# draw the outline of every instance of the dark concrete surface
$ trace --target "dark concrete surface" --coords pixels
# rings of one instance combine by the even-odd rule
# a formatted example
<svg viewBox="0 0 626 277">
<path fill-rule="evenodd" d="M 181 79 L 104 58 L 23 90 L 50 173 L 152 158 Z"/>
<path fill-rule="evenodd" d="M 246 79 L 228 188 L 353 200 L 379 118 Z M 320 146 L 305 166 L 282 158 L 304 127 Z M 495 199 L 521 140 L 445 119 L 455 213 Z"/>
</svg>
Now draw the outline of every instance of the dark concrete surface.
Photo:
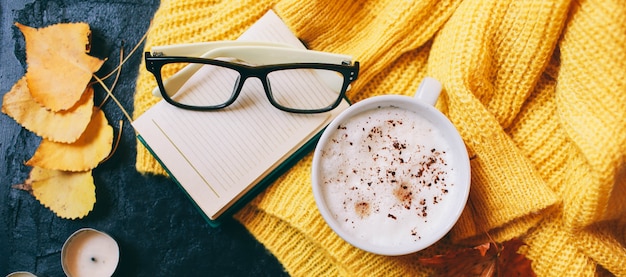
<svg viewBox="0 0 626 277">
<path fill-rule="evenodd" d="M 93 211 L 83 219 L 75 220 L 62 219 L 43 206 L 27 192 L 15 189 L 10 186 L 23 182 L 31 169 L 22 163 L 29 159 L 41 140 L 5 114 L 0 115 L 0 277 L 15 271 L 28 271 L 41 276 L 63 276 L 60 259 L 62 245 L 69 235 L 80 228 L 89 227 L 103 231 L 115 238 L 120 246 L 120 262 L 115 276 L 276 276 L 285 274 L 280 263 L 236 221 L 230 220 L 218 228 L 211 228 L 176 185 L 167 178 L 141 175 L 134 169 L 136 142 L 130 124 L 125 122 L 119 147 L 113 157 L 94 171 L 97 201 Z M 147 29 L 152 16 L 159 4 L 159 0 L 107 0 L 89 1 L 67 0 L 1 0 L 0 11 L 2 19 L 0 57 L 0 92 L 3 96 L 26 71 L 24 36 L 12 25 L 16 22 L 35 27 L 41 27 L 56 23 L 84 21 L 90 24 L 93 34 L 93 50 L 101 57 L 108 57 L 109 61 L 100 72 L 109 72 L 119 60 L 119 48 L 124 47 L 128 51 L 136 44 Z M 132 112 L 132 100 L 138 67 L 142 56 L 139 51 L 125 65 L 115 93 L 127 110 Z M 117 135 L 119 130 L 117 122 L 124 116 L 111 100 L 103 108 Z M 103 97 L 104 91 L 96 88 L 96 104 Z"/>
</svg>

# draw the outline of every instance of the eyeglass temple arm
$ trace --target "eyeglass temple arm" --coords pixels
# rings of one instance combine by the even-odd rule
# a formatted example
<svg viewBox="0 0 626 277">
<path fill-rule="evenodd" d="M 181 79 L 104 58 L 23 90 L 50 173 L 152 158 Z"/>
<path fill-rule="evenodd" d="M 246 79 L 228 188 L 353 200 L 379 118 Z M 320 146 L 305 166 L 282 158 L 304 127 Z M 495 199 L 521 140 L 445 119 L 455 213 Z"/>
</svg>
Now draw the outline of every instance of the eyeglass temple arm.
<svg viewBox="0 0 626 277">
<path fill-rule="evenodd" d="M 232 41 L 213 41 L 207 42 L 181 44 L 177 44 L 157 46 L 150 47 L 152 55 L 169 56 L 200 57 L 206 53 L 217 48 L 241 46 L 263 46 L 284 47 L 289 48 L 294 46 L 286 44 L 267 42 L 254 42 Z"/>
<path fill-rule="evenodd" d="M 352 57 L 348 55 L 338 54 L 297 48 L 287 44 L 265 42 L 223 41 L 157 46 L 152 47 L 152 51 L 153 55 L 171 56 L 187 56 L 207 58 L 226 57 L 234 57 L 249 63 L 258 65 L 303 62 L 314 62 L 321 63 L 340 64 L 351 61 Z"/>
<path fill-rule="evenodd" d="M 296 48 L 283 44 L 255 42 L 221 41 L 219 42 L 214 42 L 174 45 L 153 47 L 151 52 L 158 55 L 173 56 L 189 56 L 193 54 L 204 53 L 199 56 L 203 58 L 233 57 L 249 63 L 258 65 L 288 63 L 308 62 L 338 64 L 342 64 L 346 62 L 351 62 L 351 56 Z M 163 82 L 167 92 L 172 94 L 179 90 L 182 86 L 202 65 L 193 64 L 187 66 Z M 321 76 L 325 83 L 334 90 L 339 91 L 341 88 L 331 84 L 341 83 L 328 78 L 339 78 L 331 74 L 325 74 L 325 76 Z M 160 89 L 157 86 L 153 91 L 153 96 L 162 97 Z"/>
</svg>

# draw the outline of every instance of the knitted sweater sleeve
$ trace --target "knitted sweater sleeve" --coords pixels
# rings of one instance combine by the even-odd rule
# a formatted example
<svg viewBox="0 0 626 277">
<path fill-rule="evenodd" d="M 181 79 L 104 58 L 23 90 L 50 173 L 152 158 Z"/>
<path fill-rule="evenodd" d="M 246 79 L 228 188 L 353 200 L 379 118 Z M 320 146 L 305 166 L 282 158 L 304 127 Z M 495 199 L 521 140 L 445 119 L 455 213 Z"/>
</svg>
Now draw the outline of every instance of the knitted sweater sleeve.
<svg viewBox="0 0 626 277">
<path fill-rule="evenodd" d="M 330 230 L 317 211 L 310 187 L 311 154 L 305 157 L 235 216 L 245 227 L 276 256 L 290 274 L 346 276 L 370 275 L 425 276 L 431 272 L 419 264 L 416 259 L 442 253 L 450 249 L 477 245 L 490 237 L 498 241 L 519 237 L 528 245 L 521 250 L 532 260 L 532 266 L 538 276 L 591 275 L 606 271 L 626 276 L 626 203 L 626 123 L 626 6 L 619 0 L 551 1 L 479 0 L 475 1 L 431 0 L 306 1 L 286 0 L 239 1 L 163 0 L 149 31 L 146 46 L 216 40 L 235 39 L 269 9 L 273 9 L 310 49 L 350 54 L 362 63 L 361 75 L 347 96 L 354 102 L 377 95 L 388 94 L 412 95 L 424 76 L 432 76 L 441 81 L 445 89 L 436 106 L 458 127 L 471 156 L 472 178 L 470 198 L 461 218 L 447 237 L 433 246 L 412 255 L 397 257 L 378 256 L 358 250 L 342 240 Z M 149 93 L 155 85 L 153 78 L 142 68 L 139 75 L 135 97 L 135 117 L 155 103 Z M 136 170 L 146 173 L 166 174 L 146 150 L 138 144 Z"/>
</svg>

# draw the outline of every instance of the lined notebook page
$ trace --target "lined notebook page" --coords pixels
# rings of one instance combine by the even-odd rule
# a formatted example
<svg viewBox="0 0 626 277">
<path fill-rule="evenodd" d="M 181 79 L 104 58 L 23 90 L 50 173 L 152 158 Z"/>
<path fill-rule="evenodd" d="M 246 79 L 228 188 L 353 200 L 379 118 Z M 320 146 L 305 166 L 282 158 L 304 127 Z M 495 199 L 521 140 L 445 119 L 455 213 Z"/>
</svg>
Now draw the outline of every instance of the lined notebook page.
<svg viewBox="0 0 626 277">
<path fill-rule="evenodd" d="M 236 102 L 227 108 L 216 111 L 201 112 L 181 109 L 161 101 L 133 122 L 133 126 L 155 155 L 210 219 L 214 219 L 303 145 L 328 124 L 331 119 L 348 106 L 344 101 L 340 107 L 329 113 L 306 115 L 289 113 L 278 110 L 269 103 L 261 83 L 258 79 L 252 78 L 247 80 Z M 304 47 L 281 20 L 271 10 L 244 34 L 240 40 L 279 42 Z M 220 77 L 200 69 L 185 85 L 200 88 L 219 85 Z M 311 85 L 320 81 L 310 79 Z M 288 83 L 292 80 L 280 80 Z"/>
</svg>

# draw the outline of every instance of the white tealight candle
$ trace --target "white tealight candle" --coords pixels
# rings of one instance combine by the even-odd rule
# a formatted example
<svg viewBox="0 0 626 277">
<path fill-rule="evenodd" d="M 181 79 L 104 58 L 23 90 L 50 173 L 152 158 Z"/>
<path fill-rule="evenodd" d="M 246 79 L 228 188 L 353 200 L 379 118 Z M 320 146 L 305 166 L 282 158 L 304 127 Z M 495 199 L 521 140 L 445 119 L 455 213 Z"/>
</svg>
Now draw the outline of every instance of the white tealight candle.
<svg viewBox="0 0 626 277">
<path fill-rule="evenodd" d="M 11 273 L 5 277 L 35 277 L 37 276 L 29 272 L 23 271 L 18 271 L 20 272 L 15 272 Z"/>
<path fill-rule="evenodd" d="M 85 228 L 77 231 L 69 237 L 63 246 L 61 256 L 63 269 L 66 275 L 70 277 L 80 277 L 84 276 L 97 277 L 103 276 L 109 277 L 115 272 L 119 259 L 119 249 L 118 245 L 114 239 L 105 233 L 89 228 Z"/>
</svg>

